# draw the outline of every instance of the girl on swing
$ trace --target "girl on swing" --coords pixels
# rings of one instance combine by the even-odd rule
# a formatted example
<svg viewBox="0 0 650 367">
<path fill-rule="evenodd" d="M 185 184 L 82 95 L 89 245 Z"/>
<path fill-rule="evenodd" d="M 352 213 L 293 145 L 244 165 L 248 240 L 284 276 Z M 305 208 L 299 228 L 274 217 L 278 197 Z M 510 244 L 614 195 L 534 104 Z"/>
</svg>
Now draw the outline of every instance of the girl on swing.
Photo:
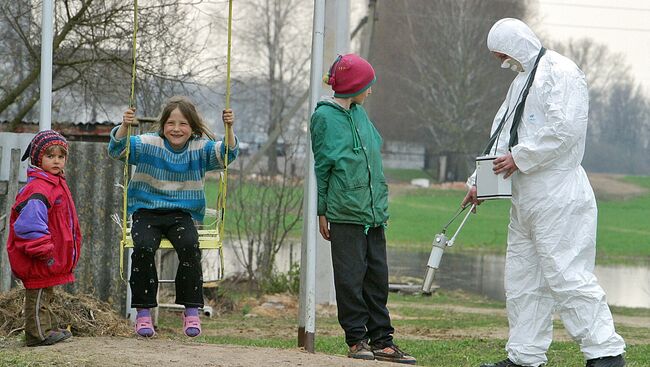
<svg viewBox="0 0 650 367">
<path fill-rule="evenodd" d="M 128 214 L 133 216 L 131 232 L 134 245 L 130 278 L 133 305 L 137 310 L 135 330 L 140 337 L 152 337 L 155 333 L 149 309 L 157 306 L 158 275 L 153 260 L 163 235 L 171 242 L 179 258 L 179 264 L 175 280 L 176 303 L 186 306 L 182 316 L 184 334 L 192 338 L 201 334 L 201 325 L 197 309 L 203 306 L 201 255 L 197 230 L 193 221 L 203 221 L 205 208 L 204 178 L 206 171 L 225 169 L 226 142 L 228 142 L 228 162 L 234 161 L 238 154 L 238 143 L 233 132 L 234 114 L 230 109 L 223 110 L 222 117 L 228 135 L 227 140 L 216 141 L 189 99 L 177 96 L 168 100 L 157 122 L 157 132 L 131 136 L 128 163 L 136 167 L 128 187 Z M 135 108 L 124 112 L 122 124 L 112 130 L 108 150 L 111 158 L 125 160 L 127 127 L 135 122 Z"/>
</svg>

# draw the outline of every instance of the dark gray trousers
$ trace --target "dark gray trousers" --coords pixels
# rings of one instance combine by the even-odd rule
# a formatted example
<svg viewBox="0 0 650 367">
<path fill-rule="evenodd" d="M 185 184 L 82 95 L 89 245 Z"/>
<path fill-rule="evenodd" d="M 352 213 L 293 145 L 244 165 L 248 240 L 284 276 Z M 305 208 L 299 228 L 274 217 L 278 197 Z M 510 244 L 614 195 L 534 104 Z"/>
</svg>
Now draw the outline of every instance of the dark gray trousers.
<svg viewBox="0 0 650 367">
<path fill-rule="evenodd" d="M 363 340 L 368 340 L 373 347 L 383 347 L 392 345 L 394 329 L 391 325 L 390 317 L 386 305 L 388 297 L 388 270 L 386 256 L 386 241 L 383 227 L 369 228 L 367 236 L 364 232 L 364 226 L 360 225 L 336 223 L 330 223 L 330 233 L 332 260 L 339 322 L 345 333 L 346 343 L 351 346 Z"/>
</svg>

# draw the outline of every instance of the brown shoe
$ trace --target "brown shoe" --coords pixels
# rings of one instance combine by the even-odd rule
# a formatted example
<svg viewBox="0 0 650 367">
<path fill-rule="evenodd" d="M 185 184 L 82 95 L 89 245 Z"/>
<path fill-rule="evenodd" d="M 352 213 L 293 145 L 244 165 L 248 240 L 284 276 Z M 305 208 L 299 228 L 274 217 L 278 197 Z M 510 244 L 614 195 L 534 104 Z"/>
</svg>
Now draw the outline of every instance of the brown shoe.
<svg viewBox="0 0 650 367">
<path fill-rule="evenodd" d="M 69 338 L 71 334 L 69 336 L 61 331 L 55 329 L 55 330 L 50 331 L 47 335 L 43 340 L 31 343 L 27 343 L 28 348 L 29 347 L 43 346 L 52 345 L 62 341 Z"/>
<path fill-rule="evenodd" d="M 373 352 L 367 342 L 367 341 L 363 340 L 354 345 L 349 347 L 348 356 L 349 358 L 367 360 L 374 360 L 375 358 Z"/>
<path fill-rule="evenodd" d="M 391 345 L 380 349 L 373 348 L 372 351 L 376 360 L 383 361 L 406 364 L 415 365 L 417 362 L 416 358 L 409 355 L 405 352 L 400 349 L 397 345 Z"/>
<path fill-rule="evenodd" d="M 59 329 L 55 329 L 55 330 L 60 332 L 64 334 L 64 338 L 60 341 L 65 341 L 69 340 L 73 336 L 72 332 L 64 328 L 57 328 Z"/>
</svg>

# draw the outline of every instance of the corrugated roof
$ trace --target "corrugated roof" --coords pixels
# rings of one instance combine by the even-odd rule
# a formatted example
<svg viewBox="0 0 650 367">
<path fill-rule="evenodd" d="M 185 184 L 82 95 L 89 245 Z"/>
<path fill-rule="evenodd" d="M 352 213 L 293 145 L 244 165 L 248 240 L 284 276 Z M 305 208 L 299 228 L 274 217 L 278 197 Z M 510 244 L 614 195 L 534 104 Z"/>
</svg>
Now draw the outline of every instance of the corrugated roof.
<svg viewBox="0 0 650 367">
<path fill-rule="evenodd" d="M 66 121 L 57 121 L 52 123 L 54 125 L 108 125 L 117 126 L 122 122 L 104 121 L 86 122 L 80 121 L 76 122 Z M 21 124 L 26 125 L 37 125 L 40 123 L 37 121 L 22 121 Z M 7 124 L 11 122 L 7 120 L 0 121 L 0 125 Z"/>
</svg>

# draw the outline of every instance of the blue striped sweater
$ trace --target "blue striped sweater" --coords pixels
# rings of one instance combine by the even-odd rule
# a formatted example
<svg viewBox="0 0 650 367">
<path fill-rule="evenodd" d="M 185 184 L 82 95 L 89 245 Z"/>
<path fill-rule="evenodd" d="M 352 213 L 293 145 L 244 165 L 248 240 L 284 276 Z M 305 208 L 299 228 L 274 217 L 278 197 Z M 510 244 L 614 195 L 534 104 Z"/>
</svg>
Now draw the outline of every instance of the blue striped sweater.
<svg viewBox="0 0 650 367">
<path fill-rule="evenodd" d="M 191 138 L 182 150 L 176 151 L 169 144 L 167 140 L 156 133 L 150 133 L 130 137 L 130 153 L 128 159 L 129 164 L 137 166 L 128 186 L 128 211 L 129 215 L 140 209 L 176 209 L 186 211 L 197 221 L 203 221 L 205 211 L 204 178 L 206 171 L 224 169 L 225 145 L 220 141 L 216 142 L 205 138 Z M 126 138 L 116 139 L 115 134 L 119 126 L 111 131 L 108 152 L 112 158 L 124 160 L 126 144 Z M 229 149 L 228 162 L 234 161 L 238 155 L 238 139 L 234 148 Z"/>
</svg>

